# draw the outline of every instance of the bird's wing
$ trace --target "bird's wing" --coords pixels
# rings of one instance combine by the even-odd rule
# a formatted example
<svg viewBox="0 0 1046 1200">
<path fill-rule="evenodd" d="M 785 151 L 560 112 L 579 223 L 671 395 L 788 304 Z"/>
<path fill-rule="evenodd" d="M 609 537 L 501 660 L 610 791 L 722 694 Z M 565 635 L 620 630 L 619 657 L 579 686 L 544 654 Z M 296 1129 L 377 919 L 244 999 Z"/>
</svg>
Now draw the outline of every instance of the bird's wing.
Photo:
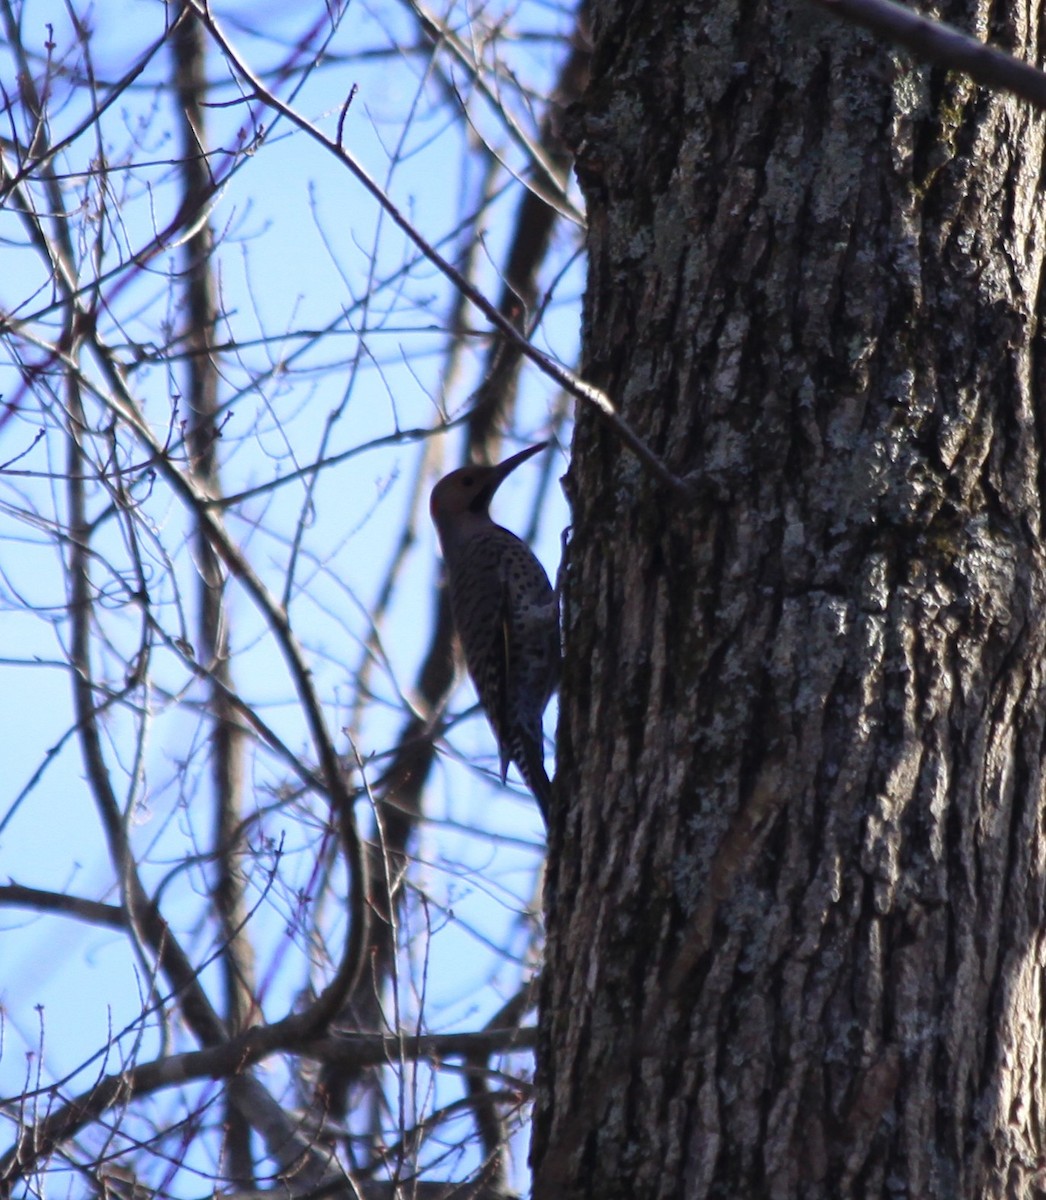
<svg viewBox="0 0 1046 1200">
<path fill-rule="evenodd" d="M 510 683 L 515 651 L 511 599 L 508 581 L 502 571 L 497 624 L 497 643 L 494 670 L 491 681 L 493 702 L 491 716 L 499 746 L 501 781 L 505 783 L 511 755 L 507 736 L 513 725 L 513 715 L 509 710 L 511 692 Z"/>
</svg>

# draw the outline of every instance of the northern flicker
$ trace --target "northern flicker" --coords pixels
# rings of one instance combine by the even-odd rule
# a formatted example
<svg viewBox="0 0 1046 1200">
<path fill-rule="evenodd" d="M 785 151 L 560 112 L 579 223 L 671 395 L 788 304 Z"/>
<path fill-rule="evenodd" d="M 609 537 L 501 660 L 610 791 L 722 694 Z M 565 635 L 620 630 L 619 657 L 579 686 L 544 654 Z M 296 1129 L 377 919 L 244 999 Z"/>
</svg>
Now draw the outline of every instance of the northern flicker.
<svg viewBox="0 0 1046 1200">
<path fill-rule="evenodd" d="M 550 784 L 544 767 L 542 714 L 558 683 L 560 652 L 557 599 L 542 565 L 522 540 L 493 521 L 488 510 L 496 490 L 512 470 L 547 446 L 547 442 L 527 448 L 495 466 L 466 466 L 438 481 L 431 494 L 430 511 L 438 533 L 447 570 L 451 609 L 468 670 L 499 745 L 502 783 L 510 761 L 515 763 L 537 800 L 547 824 L 550 804 Z"/>
</svg>

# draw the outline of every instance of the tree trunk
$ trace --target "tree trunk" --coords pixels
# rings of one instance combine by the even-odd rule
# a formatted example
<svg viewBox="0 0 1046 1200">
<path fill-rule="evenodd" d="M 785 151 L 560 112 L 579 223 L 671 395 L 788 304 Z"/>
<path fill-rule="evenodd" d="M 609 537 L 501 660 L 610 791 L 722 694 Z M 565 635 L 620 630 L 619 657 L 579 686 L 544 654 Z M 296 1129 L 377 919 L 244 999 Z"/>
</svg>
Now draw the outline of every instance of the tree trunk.
<svg viewBox="0 0 1046 1200">
<path fill-rule="evenodd" d="M 653 0 L 642 8 L 597 2 L 592 87 L 569 119 L 590 214 L 585 376 L 604 387 L 668 468 L 694 485 L 692 501 L 668 494 L 588 411 L 579 413 L 570 486 L 574 509 L 566 599 L 567 638 L 548 892 L 548 940 L 533 1156 L 536 1200 L 686 1197 L 1015 1197 L 1043 1195 L 1044 835 L 1042 826 L 1044 719 L 1043 405 L 1034 403 L 1046 368 L 1038 325 L 1043 257 L 1042 118 L 943 69 L 926 69 L 804 4 Z M 1037 10 L 969 4 L 941 15 L 1021 56 L 1038 41 Z"/>
</svg>

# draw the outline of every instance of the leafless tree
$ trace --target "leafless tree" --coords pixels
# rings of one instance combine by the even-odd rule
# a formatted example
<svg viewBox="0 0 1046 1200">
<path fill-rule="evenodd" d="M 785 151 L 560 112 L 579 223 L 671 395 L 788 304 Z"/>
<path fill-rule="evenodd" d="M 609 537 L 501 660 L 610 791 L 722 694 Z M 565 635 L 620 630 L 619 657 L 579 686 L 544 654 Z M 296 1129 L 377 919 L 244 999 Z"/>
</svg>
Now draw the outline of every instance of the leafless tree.
<svg viewBox="0 0 1046 1200">
<path fill-rule="evenodd" d="M 1033 1195 L 1040 1186 L 1042 673 L 1039 408 L 1041 73 L 1016 58 L 1038 43 L 1034 15 L 995 12 L 997 49 L 881 0 L 737 6 L 651 3 L 641 16 L 610 6 L 355 7 L 182 4 L 52 10 L 1 0 L 0 408 L 5 777 L 1 1190 L 16 1195 L 506 1196 L 522 1189 L 536 1049 L 535 1195 L 566 1196 Z M 456 677 L 451 630 L 423 500 L 441 470 L 564 429 L 577 406 L 572 533 L 564 576 L 566 667 L 546 896 L 549 945 L 535 1024 L 543 835 L 533 804 L 496 786 L 494 743 Z M 556 457 L 518 485 L 554 566 Z M 582 230 L 590 260 L 581 372 L 573 370 Z M 945 15 L 980 31 L 990 16 L 974 6 Z M 590 219 L 570 178 L 574 150 Z"/>
<path fill-rule="evenodd" d="M 2 1190 L 16 1194 L 182 1195 L 205 1191 L 375 1195 L 507 1195 L 523 1172 L 540 921 L 535 888 L 544 845 L 532 805 L 495 784 L 493 743 L 456 679 L 450 627 L 424 502 L 433 479 L 461 459 L 497 457 L 502 441 L 561 435 L 567 407 L 556 379 L 520 369 L 526 357 L 571 362 L 580 220 L 555 115 L 582 87 L 588 55 L 580 17 L 571 10 L 402 7 L 369 15 L 321 4 L 261 16 L 253 5 L 107 6 L 50 14 L 32 1 L 3 0 L 3 129 L 0 138 L 2 477 L 6 793 L 3 808 L 5 939 L 22 958 L 4 987 Z M 529 489 L 534 513 L 552 489 L 558 463 L 550 456 Z"/>
</svg>

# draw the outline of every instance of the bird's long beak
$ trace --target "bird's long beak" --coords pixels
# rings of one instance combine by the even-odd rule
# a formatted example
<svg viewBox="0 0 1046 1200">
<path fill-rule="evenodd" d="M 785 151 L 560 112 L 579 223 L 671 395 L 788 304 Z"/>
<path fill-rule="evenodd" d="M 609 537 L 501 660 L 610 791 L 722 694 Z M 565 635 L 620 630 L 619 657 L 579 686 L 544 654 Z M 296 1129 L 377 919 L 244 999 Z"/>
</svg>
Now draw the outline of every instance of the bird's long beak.
<svg viewBox="0 0 1046 1200">
<path fill-rule="evenodd" d="M 493 486 L 490 494 L 501 484 L 508 475 L 524 462 L 547 447 L 550 444 L 547 441 L 528 447 L 493 467 Z"/>
</svg>

